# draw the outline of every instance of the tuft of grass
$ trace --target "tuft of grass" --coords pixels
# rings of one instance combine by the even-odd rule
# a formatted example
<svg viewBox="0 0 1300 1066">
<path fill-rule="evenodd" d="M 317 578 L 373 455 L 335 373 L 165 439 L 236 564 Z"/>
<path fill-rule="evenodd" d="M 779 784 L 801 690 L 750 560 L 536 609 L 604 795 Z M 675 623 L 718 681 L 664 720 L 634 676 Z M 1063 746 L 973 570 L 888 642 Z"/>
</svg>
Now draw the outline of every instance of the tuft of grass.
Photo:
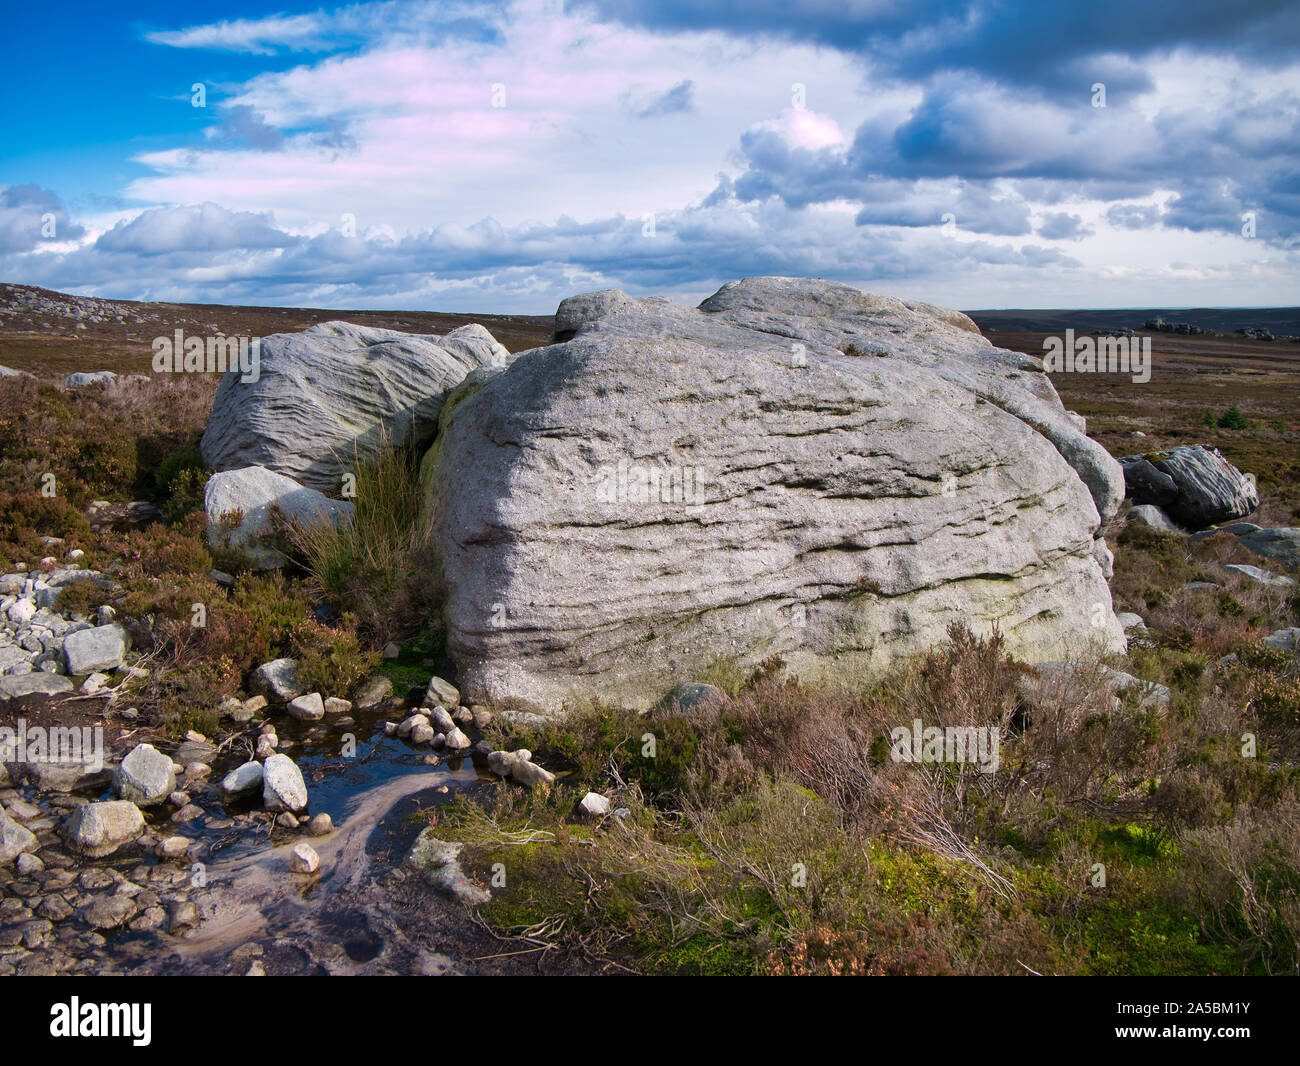
<svg viewBox="0 0 1300 1066">
<path fill-rule="evenodd" d="M 441 603 L 440 570 L 431 537 L 434 509 L 425 499 L 416 474 L 416 457 L 385 439 L 371 457 L 355 457 L 354 519 L 345 523 L 290 524 L 284 532 L 292 552 L 309 573 L 317 590 L 335 609 L 352 614 L 377 643 L 405 635 L 437 615 Z"/>
</svg>

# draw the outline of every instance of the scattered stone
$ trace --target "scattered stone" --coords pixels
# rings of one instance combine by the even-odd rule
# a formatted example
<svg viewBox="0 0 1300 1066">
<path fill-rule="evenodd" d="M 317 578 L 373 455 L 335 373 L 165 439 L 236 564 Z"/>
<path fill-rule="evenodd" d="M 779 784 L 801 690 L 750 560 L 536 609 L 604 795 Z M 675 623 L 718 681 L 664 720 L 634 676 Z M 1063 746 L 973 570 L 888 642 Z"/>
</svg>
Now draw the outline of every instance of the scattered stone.
<svg viewBox="0 0 1300 1066">
<path fill-rule="evenodd" d="M 280 658 L 261 665 L 254 671 L 250 681 L 251 687 L 266 700 L 282 703 L 286 703 L 303 694 L 304 690 L 298 682 L 296 674 L 296 661 L 289 658 Z"/>
<path fill-rule="evenodd" d="M 668 693 L 661 702 L 660 709 L 674 713 L 689 714 L 697 708 L 712 702 L 729 702 L 726 693 L 718 687 L 708 684 L 689 682 L 677 686 Z"/>
<path fill-rule="evenodd" d="M 196 928 L 200 922 L 200 915 L 196 904 L 189 900 L 178 900 L 171 903 L 168 908 L 168 932 L 172 935 L 176 935 L 190 929 Z"/>
<path fill-rule="evenodd" d="M 458 751 L 466 749 L 470 747 L 472 743 L 465 733 L 457 727 L 451 730 L 446 733 L 444 743 L 447 748 L 454 751 Z"/>
<path fill-rule="evenodd" d="M 114 786 L 120 797 L 141 806 L 151 806 L 162 802 L 177 786 L 172 760 L 149 744 L 139 744 L 121 762 L 114 773 Z"/>
<path fill-rule="evenodd" d="M 86 803 L 76 808 L 63 823 L 62 836 L 72 850 L 88 857 L 99 858 L 112 854 L 126 844 L 135 840 L 145 830 L 145 820 L 139 808 L 132 802 L 125 800 Z"/>
<path fill-rule="evenodd" d="M 78 675 L 114 669 L 121 664 L 129 645 L 126 631 L 121 625 L 114 623 L 108 625 L 91 627 L 70 633 L 65 637 L 62 650 L 67 671 L 70 675 Z"/>
<path fill-rule="evenodd" d="M 325 707 L 320 693 L 314 692 L 292 699 L 288 704 L 288 713 L 298 720 L 311 722 L 323 719 L 325 715 Z"/>
<path fill-rule="evenodd" d="M 542 787 L 548 787 L 554 783 L 556 779 L 555 775 L 526 759 L 517 758 L 511 767 L 511 774 L 513 779 L 525 787 L 531 789 Z"/>
<path fill-rule="evenodd" d="M 339 715 L 346 714 L 352 710 L 352 702 L 343 698 L 335 697 L 329 697 L 324 700 L 324 710 L 327 715 Z"/>
<path fill-rule="evenodd" d="M 294 846 L 290 855 L 289 864 L 290 869 L 293 873 L 304 874 L 313 874 L 319 869 L 320 863 L 319 855 L 310 844 L 303 842 Z"/>
<path fill-rule="evenodd" d="M 428 719 L 440 732 L 448 733 L 456 727 L 456 722 L 446 708 L 438 703 L 427 709 Z"/>
<path fill-rule="evenodd" d="M 189 838 L 179 835 L 172 835 L 164 838 L 156 845 L 155 852 L 160 859 L 169 860 L 181 859 L 186 856 L 191 846 L 191 842 Z"/>
<path fill-rule="evenodd" d="M 391 696 L 393 692 L 393 685 L 390 679 L 382 675 L 375 675 L 370 678 L 359 687 L 354 694 L 354 706 L 361 710 L 368 710 L 376 708 Z"/>
<path fill-rule="evenodd" d="M 82 918 L 90 928 L 103 932 L 120 928 L 138 913 L 138 906 L 131 897 L 120 895 L 98 897 L 82 911 Z"/>
<path fill-rule="evenodd" d="M 1263 643 L 1278 650 L 1293 653 L 1300 651 L 1300 628 L 1291 627 L 1273 632 L 1264 639 Z"/>
<path fill-rule="evenodd" d="M 453 707 L 458 705 L 460 701 L 460 694 L 457 688 L 442 678 L 435 676 L 430 681 L 427 689 L 426 702 L 431 705 L 440 704 Z"/>
<path fill-rule="evenodd" d="M 397 727 L 396 734 L 399 738 L 407 739 L 417 726 L 421 725 L 425 726 L 429 726 L 429 718 L 424 714 L 420 713 L 416 713 L 403 720 Z"/>
<path fill-rule="evenodd" d="M 34 854 L 25 852 L 18 855 L 15 861 L 15 868 L 20 877 L 29 877 L 44 871 L 45 865 L 42 859 Z M 0 844 L 1 849 L 4 844 Z"/>
<path fill-rule="evenodd" d="M 469 906 L 478 906 L 491 901 L 491 893 L 468 879 L 459 864 L 458 857 L 463 849 L 463 844 L 441 840 L 433 835 L 433 827 L 428 827 L 420 833 L 407 856 L 407 865 L 421 872 L 429 886 Z"/>
<path fill-rule="evenodd" d="M 32 673 L 0 677 L 0 702 L 35 694 L 50 696 L 72 691 L 74 687 L 73 682 L 68 677 L 42 671 Z"/>
<path fill-rule="evenodd" d="M 601 818 L 609 814 L 611 809 L 611 803 L 607 797 L 593 792 L 587 792 L 579 803 L 580 812 L 585 818 L 594 819 Z"/>
<path fill-rule="evenodd" d="M 1284 528 L 1259 528 L 1239 534 L 1239 542 L 1253 552 L 1257 554 L 1273 560 L 1288 568 L 1300 568 L 1300 528 L 1282 527 Z"/>
<path fill-rule="evenodd" d="M 1267 587 L 1286 588 L 1292 587 L 1296 584 L 1293 579 L 1284 575 L 1278 575 L 1266 570 L 1245 564 L 1226 564 L 1224 569 L 1241 575 L 1256 583 Z"/>
<path fill-rule="evenodd" d="M 1129 521 L 1166 533 L 1177 534 L 1182 532 L 1165 513 L 1157 506 L 1150 504 L 1138 504 L 1131 508 L 1128 515 Z"/>
<path fill-rule="evenodd" d="M 315 837 L 319 837 L 328 835 L 332 832 L 334 828 L 331 817 L 328 813 L 322 812 L 311 818 L 308 824 L 308 835 Z"/>
<path fill-rule="evenodd" d="M 386 644 L 382 651 L 382 658 L 389 660 L 395 660 L 401 655 L 401 646 L 393 642 Z"/>
<path fill-rule="evenodd" d="M 221 782 L 221 792 L 227 801 L 251 794 L 261 790 L 263 785 L 263 769 L 261 763 L 254 761 L 248 761 L 227 774 Z"/>
<path fill-rule="evenodd" d="M 266 809 L 272 811 L 288 810 L 297 812 L 306 808 L 308 803 L 308 792 L 300 770 L 289 756 L 277 754 L 267 758 L 263 766 L 263 796 Z"/>
<path fill-rule="evenodd" d="M 38 846 L 37 838 L 32 832 L 9 817 L 4 811 L 0 809 L 0 864 L 7 863 L 24 853 L 35 851 Z"/>
<path fill-rule="evenodd" d="M 299 822 L 298 818 L 288 811 L 282 811 L 276 818 L 276 824 L 282 828 L 289 829 L 295 829 L 299 827 Z"/>
<path fill-rule="evenodd" d="M 94 694 L 102 690 L 111 680 L 110 676 L 103 673 L 95 672 L 86 677 L 81 686 L 81 691 L 86 694 Z"/>
<path fill-rule="evenodd" d="M 1120 623 L 1123 629 L 1127 632 L 1134 630 L 1146 630 L 1146 624 L 1139 614 L 1129 612 L 1121 612 L 1116 614 L 1116 618 Z"/>
</svg>

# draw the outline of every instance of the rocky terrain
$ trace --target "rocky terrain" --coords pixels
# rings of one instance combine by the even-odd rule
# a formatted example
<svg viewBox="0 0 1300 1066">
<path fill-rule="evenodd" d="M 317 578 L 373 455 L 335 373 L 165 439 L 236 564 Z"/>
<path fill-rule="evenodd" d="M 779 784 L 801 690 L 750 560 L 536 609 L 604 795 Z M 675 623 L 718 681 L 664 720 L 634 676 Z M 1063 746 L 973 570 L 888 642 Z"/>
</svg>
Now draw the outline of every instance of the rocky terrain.
<svg viewBox="0 0 1300 1066">
<path fill-rule="evenodd" d="M 1295 953 L 1297 916 L 1263 884 L 1268 930 L 1237 917 L 1208 856 L 1222 844 L 1253 880 L 1260 850 L 1286 856 L 1295 811 L 1298 528 L 1248 517 L 1295 516 L 1293 427 L 1253 429 L 1285 457 L 1248 470 L 1219 447 L 1129 427 L 1027 352 L 994 346 L 963 313 L 808 279 L 756 278 L 728 284 L 695 309 L 611 291 L 571 297 L 527 350 L 482 324 L 400 318 L 309 322 L 263 336 L 257 378 L 154 375 L 111 348 L 152 330 L 254 329 L 277 311 L 173 308 L 74 298 L 9 287 L 5 345 L 49 320 L 115 336 L 77 369 L 21 361 L 0 386 L 8 453 L 0 456 L 5 571 L 0 577 L 0 741 L 22 729 L 61 750 L 0 749 L 0 972 L 450 972 L 618 968 L 698 972 L 998 972 L 1019 953 L 1064 972 L 1125 972 L 1109 940 L 1126 907 L 1154 908 L 1164 933 L 1138 953 L 1149 972 L 1284 966 Z M 879 748 L 895 725 L 915 718 L 1000 732 L 1003 766 L 986 780 L 949 767 L 902 768 Z M 976 958 L 956 925 L 904 931 L 916 898 L 894 899 L 839 846 L 846 839 L 947 922 L 965 891 L 985 899 L 985 933 L 1010 954 Z M 1081 886 L 1096 854 L 1116 869 L 1116 893 L 1039 902 L 1034 870 Z M 772 871 L 795 860 L 867 895 L 791 895 Z M 1189 935 L 1187 922 L 1220 906 L 1228 935 Z M 1095 920 L 1084 946 L 1066 928 L 1083 906 Z M 1149 844 L 1164 881 L 1132 864 Z"/>
</svg>

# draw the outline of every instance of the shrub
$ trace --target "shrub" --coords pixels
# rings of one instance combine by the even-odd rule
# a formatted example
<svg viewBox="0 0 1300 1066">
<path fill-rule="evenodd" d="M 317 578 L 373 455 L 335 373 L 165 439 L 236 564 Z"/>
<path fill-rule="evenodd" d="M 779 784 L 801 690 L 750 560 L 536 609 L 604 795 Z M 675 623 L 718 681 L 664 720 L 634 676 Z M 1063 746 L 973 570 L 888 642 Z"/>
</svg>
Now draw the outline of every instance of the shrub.
<svg viewBox="0 0 1300 1066">
<path fill-rule="evenodd" d="M 315 691 L 327 695 L 346 695 L 360 681 L 374 672 L 382 659 L 377 652 L 363 650 L 355 629 L 356 619 L 345 614 L 338 628 L 332 628 L 310 619 L 297 624 L 293 633 L 294 657 L 297 661 L 297 678 L 306 691 Z"/>
<path fill-rule="evenodd" d="M 1217 425 L 1221 428 L 1236 430 L 1250 429 L 1250 423 L 1242 413 L 1237 405 L 1233 405 L 1218 418 Z"/>
</svg>

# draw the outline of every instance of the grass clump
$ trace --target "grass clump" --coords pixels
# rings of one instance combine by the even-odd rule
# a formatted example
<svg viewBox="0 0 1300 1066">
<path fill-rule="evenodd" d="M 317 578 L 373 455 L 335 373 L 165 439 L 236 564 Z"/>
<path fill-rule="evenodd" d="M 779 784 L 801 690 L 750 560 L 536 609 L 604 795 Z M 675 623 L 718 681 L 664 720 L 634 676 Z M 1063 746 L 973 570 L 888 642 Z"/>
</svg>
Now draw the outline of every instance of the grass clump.
<svg viewBox="0 0 1300 1066">
<path fill-rule="evenodd" d="M 289 526 L 286 534 L 294 554 L 309 573 L 316 589 L 336 610 L 353 614 L 362 628 L 376 644 L 410 633 L 437 615 L 441 600 L 437 561 L 430 546 L 433 512 L 417 482 L 414 456 L 385 439 L 372 455 L 355 460 L 354 520 L 347 522 Z"/>
</svg>

